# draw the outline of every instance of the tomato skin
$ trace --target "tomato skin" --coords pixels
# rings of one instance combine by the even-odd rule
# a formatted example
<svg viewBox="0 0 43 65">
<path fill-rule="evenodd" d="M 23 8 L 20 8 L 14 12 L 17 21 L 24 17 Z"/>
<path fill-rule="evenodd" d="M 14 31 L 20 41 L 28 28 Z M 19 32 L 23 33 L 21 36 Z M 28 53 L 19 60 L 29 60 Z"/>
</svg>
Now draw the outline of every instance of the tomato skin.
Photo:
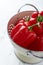
<svg viewBox="0 0 43 65">
<path fill-rule="evenodd" d="M 39 12 L 38 14 L 38 12 L 34 12 L 31 17 L 34 18 L 38 17 Z"/>
</svg>

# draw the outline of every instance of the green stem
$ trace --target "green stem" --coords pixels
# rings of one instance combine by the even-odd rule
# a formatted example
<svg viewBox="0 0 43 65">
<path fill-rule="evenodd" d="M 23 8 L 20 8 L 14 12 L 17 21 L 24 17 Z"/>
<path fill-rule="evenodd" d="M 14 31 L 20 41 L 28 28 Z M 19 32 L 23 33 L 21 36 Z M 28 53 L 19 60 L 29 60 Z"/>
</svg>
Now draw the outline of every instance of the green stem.
<svg viewBox="0 0 43 65">
<path fill-rule="evenodd" d="M 42 22 L 43 20 L 43 16 L 38 16 L 37 18 L 37 22 Z"/>
<path fill-rule="evenodd" d="M 30 16 L 26 17 L 25 21 L 28 22 L 30 20 Z"/>
<path fill-rule="evenodd" d="M 39 22 L 37 23 L 32 25 L 28 27 L 28 29 L 32 30 L 32 27 L 37 25 L 38 27 L 40 23 Z"/>
</svg>

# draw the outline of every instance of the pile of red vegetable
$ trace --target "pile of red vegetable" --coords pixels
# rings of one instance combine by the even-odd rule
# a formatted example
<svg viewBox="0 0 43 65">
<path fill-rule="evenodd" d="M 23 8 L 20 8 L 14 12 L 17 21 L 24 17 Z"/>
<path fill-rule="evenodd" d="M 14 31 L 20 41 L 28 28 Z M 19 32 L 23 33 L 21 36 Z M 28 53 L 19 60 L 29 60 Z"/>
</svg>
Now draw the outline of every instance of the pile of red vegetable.
<svg viewBox="0 0 43 65">
<path fill-rule="evenodd" d="M 34 12 L 31 17 L 27 16 L 26 16 L 17 22 L 19 23 L 15 24 L 17 25 L 13 27 L 11 33 L 11 37 L 14 42 L 17 42 L 15 43 L 25 48 L 32 50 L 39 51 L 43 51 L 43 11 L 40 12 Z"/>
</svg>

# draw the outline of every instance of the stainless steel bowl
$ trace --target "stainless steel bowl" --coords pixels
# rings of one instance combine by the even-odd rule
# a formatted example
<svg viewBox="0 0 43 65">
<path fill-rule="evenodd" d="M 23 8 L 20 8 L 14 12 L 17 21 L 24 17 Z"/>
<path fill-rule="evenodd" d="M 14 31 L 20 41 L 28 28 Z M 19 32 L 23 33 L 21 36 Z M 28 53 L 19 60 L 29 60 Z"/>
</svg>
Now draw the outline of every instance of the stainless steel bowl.
<svg viewBox="0 0 43 65">
<path fill-rule="evenodd" d="M 11 18 L 8 23 L 7 29 L 9 38 L 11 41 L 11 42 L 15 49 L 15 53 L 18 58 L 24 62 L 29 63 L 36 63 L 42 61 L 43 55 L 43 51 L 34 51 L 26 49 L 18 45 L 14 42 L 13 41 L 10 37 L 9 32 L 10 26 L 13 24 L 14 27 L 17 23 L 17 21 L 25 16 L 29 16 L 27 15 L 31 16 L 34 11 L 26 11 L 20 12 L 20 10 L 23 6 L 28 5 L 34 7 L 36 10 L 37 12 L 38 10 L 34 5 L 30 4 L 26 4 L 22 6 L 18 11 L 18 13 Z"/>
</svg>

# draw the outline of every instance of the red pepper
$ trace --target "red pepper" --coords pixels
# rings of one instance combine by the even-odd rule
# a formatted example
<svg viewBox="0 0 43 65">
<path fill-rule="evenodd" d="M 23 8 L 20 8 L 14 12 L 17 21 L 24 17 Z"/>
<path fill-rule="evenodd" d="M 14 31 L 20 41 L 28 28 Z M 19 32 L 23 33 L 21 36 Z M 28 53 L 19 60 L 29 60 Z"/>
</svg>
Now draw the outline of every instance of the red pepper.
<svg viewBox="0 0 43 65">
<path fill-rule="evenodd" d="M 19 30 L 22 25 L 23 27 L 23 23 L 21 23 L 17 24 L 17 25 L 13 27 L 11 34 L 11 39 L 16 33 L 17 31 L 18 33 L 18 29 Z"/>
<path fill-rule="evenodd" d="M 28 31 L 26 38 L 23 42 L 23 43 L 27 45 L 26 49 L 30 44 L 34 43 L 32 42 L 36 40 L 36 34 L 32 31 Z"/>
<path fill-rule="evenodd" d="M 17 42 L 15 43 L 25 48 L 27 48 L 31 50 L 40 51 L 41 50 L 42 52 L 43 48 L 43 11 L 40 13 L 37 12 L 32 14 L 32 18 L 28 20 L 27 18 L 27 21 L 24 19 L 19 20 L 19 21 L 16 26 L 12 29 L 11 35 L 11 39 L 12 38 L 14 42 Z M 39 23 L 38 25 L 36 24 Z M 31 30 L 30 31 L 30 29 L 31 29 Z"/>
<path fill-rule="evenodd" d="M 33 42 L 36 38 L 36 34 L 32 31 L 30 31 L 27 27 L 22 24 L 22 26 L 19 22 L 12 30 L 11 34 L 13 41 L 17 43 L 19 45 L 23 47 L 27 48 L 28 45 Z"/>
<path fill-rule="evenodd" d="M 36 25 L 37 26 L 33 26 L 33 28 L 32 28 L 34 32 L 38 35 L 41 35 L 42 33 L 42 28 L 40 24 L 40 26 Z"/>
<path fill-rule="evenodd" d="M 28 21 L 25 21 L 25 19 L 21 19 L 20 21 L 19 19 L 19 23 L 22 23 L 26 26 L 28 26 Z"/>
<path fill-rule="evenodd" d="M 42 35 L 43 33 L 43 22 L 41 22 L 40 24 L 42 31 Z"/>
<path fill-rule="evenodd" d="M 43 12 L 42 10 L 39 14 L 42 16 L 43 16 Z"/>
<path fill-rule="evenodd" d="M 28 27 L 28 22 L 30 19 L 30 17 L 28 15 L 25 19 L 25 17 L 21 19 L 17 22 L 21 23 L 25 24 L 24 25 Z"/>
<path fill-rule="evenodd" d="M 30 26 L 37 23 L 37 22 L 35 18 L 31 18 L 28 22 L 28 26 Z"/>
<path fill-rule="evenodd" d="M 34 12 L 31 17 L 33 18 L 37 18 L 39 13 L 38 12 Z"/>
<path fill-rule="evenodd" d="M 24 23 L 25 22 L 25 18 L 24 20 L 23 18 L 19 20 L 18 23 Z"/>
<path fill-rule="evenodd" d="M 41 35 L 43 30 L 43 25 L 42 20 L 43 22 L 43 15 L 42 17 L 43 12 L 40 13 L 36 12 L 32 14 L 32 16 L 33 18 L 29 20 L 28 25 L 33 25 L 38 23 L 39 21 L 39 24 L 32 27 L 33 31 L 38 35 Z M 33 20 L 32 21 L 32 19 L 33 19 Z M 40 25 L 40 23 L 41 23 L 41 24 Z"/>
<path fill-rule="evenodd" d="M 39 35 L 41 36 L 37 36 L 36 42 L 35 40 L 32 44 L 31 43 L 28 47 L 28 49 L 36 51 L 43 51 L 43 35 Z"/>
</svg>

